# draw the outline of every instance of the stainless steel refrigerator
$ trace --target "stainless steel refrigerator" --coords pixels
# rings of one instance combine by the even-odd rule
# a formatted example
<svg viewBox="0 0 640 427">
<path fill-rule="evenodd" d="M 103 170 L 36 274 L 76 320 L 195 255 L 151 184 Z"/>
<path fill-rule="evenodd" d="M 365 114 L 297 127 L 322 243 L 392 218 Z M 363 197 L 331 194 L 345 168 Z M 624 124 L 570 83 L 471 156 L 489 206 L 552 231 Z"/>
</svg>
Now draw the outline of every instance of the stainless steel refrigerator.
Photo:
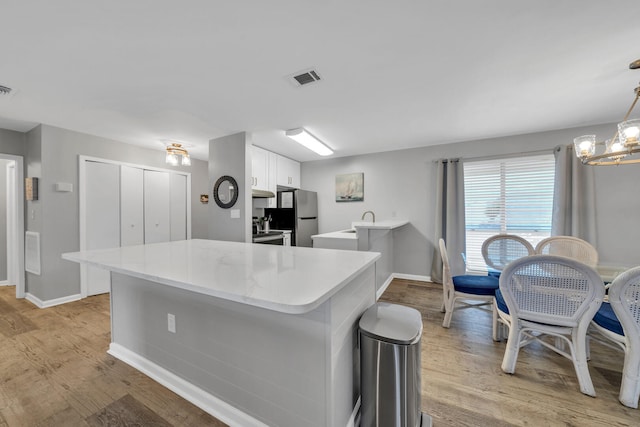
<svg viewBox="0 0 640 427">
<path fill-rule="evenodd" d="M 271 227 L 274 229 L 291 230 L 292 234 L 292 245 L 308 247 L 312 247 L 312 241 L 311 236 L 318 233 L 317 200 L 317 192 L 302 190 L 287 190 L 277 192 L 277 204 L 278 208 L 271 208 L 265 209 L 265 216 L 271 216 Z"/>
</svg>

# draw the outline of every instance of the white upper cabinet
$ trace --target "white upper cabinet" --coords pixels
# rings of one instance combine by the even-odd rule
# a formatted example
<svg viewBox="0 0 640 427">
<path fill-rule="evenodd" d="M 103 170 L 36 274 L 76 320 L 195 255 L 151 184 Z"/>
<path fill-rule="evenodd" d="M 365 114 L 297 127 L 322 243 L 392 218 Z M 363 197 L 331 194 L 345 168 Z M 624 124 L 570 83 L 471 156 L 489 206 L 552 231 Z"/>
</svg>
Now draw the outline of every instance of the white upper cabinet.
<svg viewBox="0 0 640 427">
<path fill-rule="evenodd" d="M 277 154 L 277 187 L 300 188 L 300 163 Z"/>
<path fill-rule="evenodd" d="M 269 190 L 268 176 L 269 168 L 269 152 L 253 145 L 251 154 L 252 166 L 252 178 L 251 187 L 252 189 Z"/>
</svg>

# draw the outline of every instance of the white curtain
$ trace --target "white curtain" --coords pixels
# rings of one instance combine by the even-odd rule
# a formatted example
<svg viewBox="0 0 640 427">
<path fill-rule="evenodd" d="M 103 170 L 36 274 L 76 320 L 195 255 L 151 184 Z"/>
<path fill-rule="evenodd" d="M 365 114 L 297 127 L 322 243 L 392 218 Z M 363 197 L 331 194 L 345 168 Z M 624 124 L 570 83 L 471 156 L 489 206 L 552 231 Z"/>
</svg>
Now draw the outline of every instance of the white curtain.
<svg viewBox="0 0 640 427">
<path fill-rule="evenodd" d="M 461 159 L 443 159 L 437 161 L 435 215 L 434 252 L 431 271 L 431 280 L 437 283 L 442 283 L 442 262 L 438 246 L 439 239 L 443 238 L 446 244 L 450 262 L 452 275 L 464 274 L 465 266 L 461 255 L 465 249 L 465 223 L 463 166 Z"/>
<path fill-rule="evenodd" d="M 564 235 L 577 237 L 587 241 L 596 247 L 595 186 L 593 166 L 584 166 L 574 153 L 573 145 L 556 147 L 554 152 L 556 163 L 551 236 Z"/>
</svg>

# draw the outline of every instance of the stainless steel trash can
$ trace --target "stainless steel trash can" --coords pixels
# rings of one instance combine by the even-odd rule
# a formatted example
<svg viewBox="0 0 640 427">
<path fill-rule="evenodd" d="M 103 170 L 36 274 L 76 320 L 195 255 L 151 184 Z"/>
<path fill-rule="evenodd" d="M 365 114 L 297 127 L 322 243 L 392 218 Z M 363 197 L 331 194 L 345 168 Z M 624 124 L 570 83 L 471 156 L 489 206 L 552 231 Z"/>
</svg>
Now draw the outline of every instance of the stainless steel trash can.
<svg viewBox="0 0 640 427">
<path fill-rule="evenodd" d="M 361 377 L 361 427 L 419 427 L 421 423 L 421 362 L 420 345 L 422 330 L 422 318 L 417 310 L 401 305 L 385 303 L 377 303 L 366 310 L 359 321 Z"/>
</svg>

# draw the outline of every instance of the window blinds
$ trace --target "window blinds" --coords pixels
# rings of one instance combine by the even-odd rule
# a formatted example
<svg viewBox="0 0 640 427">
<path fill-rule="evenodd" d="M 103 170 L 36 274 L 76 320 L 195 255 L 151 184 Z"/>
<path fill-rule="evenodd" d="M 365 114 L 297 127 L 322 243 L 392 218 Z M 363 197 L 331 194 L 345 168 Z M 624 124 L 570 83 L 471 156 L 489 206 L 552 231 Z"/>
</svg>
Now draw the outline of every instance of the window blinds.
<svg viewBox="0 0 640 427">
<path fill-rule="evenodd" d="M 481 252 L 482 243 L 490 236 L 500 233 L 516 234 L 528 240 L 534 245 L 542 239 L 550 235 L 551 227 L 555 163 L 553 154 L 464 162 L 464 171 L 466 251 L 467 270 L 471 272 L 487 271 Z"/>
</svg>

